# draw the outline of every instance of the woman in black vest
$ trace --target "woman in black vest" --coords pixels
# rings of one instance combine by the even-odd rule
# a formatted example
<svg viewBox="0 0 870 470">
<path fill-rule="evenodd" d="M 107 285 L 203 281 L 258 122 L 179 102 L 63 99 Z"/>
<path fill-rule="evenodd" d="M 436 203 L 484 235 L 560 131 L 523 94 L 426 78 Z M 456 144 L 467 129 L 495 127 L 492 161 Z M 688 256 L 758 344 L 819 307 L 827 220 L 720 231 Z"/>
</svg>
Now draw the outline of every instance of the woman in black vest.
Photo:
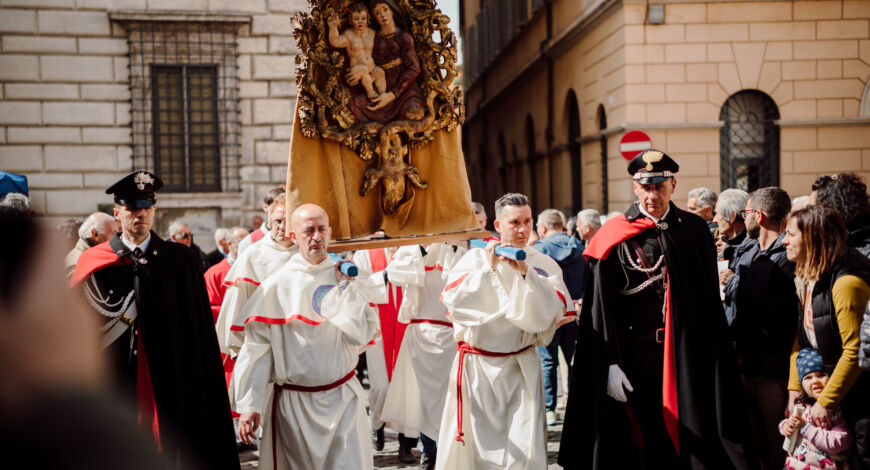
<svg viewBox="0 0 870 470">
<path fill-rule="evenodd" d="M 788 259 L 796 263 L 796 283 L 802 307 L 799 326 L 790 363 L 789 393 L 790 397 L 787 412 L 791 412 L 794 401 L 801 389 L 797 374 L 795 359 L 800 348 L 811 347 L 819 350 L 830 379 L 811 411 L 811 419 L 816 426 L 829 427 L 831 420 L 829 407 L 839 404 L 855 438 L 851 459 L 854 468 L 870 470 L 870 374 L 858 365 L 859 334 L 860 322 L 870 294 L 870 261 L 855 250 L 847 246 L 847 233 L 844 221 L 837 211 L 827 206 L 815 205 L 797 211 L 789 217 L 783 242 L 786 247 Z"/>
</svg>

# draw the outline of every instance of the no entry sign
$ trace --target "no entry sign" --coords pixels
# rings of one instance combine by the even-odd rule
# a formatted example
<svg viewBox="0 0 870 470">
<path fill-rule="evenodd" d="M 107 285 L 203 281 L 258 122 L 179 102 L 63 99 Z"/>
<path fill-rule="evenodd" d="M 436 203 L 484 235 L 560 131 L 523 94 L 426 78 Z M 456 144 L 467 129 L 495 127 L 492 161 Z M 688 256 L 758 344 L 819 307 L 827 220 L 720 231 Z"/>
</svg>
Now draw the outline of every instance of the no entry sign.
<svg viewBox="0 0 870 470">
<path fill-rule="evenodd" d="M 619 150 L 624 159 L 631 161 L 636 155 L 642 151 L 652 147 L 652 143 L 650 137 L 642 131 L 637 130 L 633 130 L 626 133 L 621 139 L 619 145 Z"/>
</svg>

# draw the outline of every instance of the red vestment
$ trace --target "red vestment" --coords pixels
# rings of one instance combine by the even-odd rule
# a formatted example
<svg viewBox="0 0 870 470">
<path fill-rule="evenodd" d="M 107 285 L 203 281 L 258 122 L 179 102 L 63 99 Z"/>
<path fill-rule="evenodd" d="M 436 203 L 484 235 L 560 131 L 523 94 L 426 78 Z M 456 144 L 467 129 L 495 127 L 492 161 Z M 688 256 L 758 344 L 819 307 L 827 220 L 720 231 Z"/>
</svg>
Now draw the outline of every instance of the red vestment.
<svg viewBox="0 0 870 470">
<path fill-rule="evenodd" d="M 388 380 L 391 380 L 393 370 L 399 351 L 407 324 L 398 322 L 398 312 L 402 302 L 402 289 L 390 283 L 387 285 L 389 300 L 387 304 L 378 305 L 384 354 L 386 364 Z M 373 273 L 385 270 L 388 260 L 384 249 L 373 249 L 368 251 Z"/>
<path fill-rule="evenodd" d="M 207 292 L 212 313 L 216 323 L 227 288 L 225 282 L 225 277 L 231 266 L 226 258 L 207 270 L 204 275 Z M 235 362 L 229 355 L 221 353 L 221 358 L 224 369 L 226 384 L 229 386 Z M 233 418 L 239 417 L 238 413 L 233 412 Z"/>
</svg>

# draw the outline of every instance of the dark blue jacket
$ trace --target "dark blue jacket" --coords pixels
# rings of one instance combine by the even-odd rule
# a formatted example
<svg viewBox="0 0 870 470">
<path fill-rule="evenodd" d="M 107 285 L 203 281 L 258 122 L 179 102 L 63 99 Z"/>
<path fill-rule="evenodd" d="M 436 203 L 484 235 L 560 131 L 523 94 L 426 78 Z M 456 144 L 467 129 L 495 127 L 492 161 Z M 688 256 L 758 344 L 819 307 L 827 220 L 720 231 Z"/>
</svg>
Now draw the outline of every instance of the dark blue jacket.
<svg viewBox="0 0 870 470">
<path fill-rule="evenodd" d="M 728 266 L 735 273 L 725 287 L 725 307 L 733 319 L 730 329 L 741 372 L 750 377 L 774 377 L 784 379 L 788 376 L 788 360 L 794 338 L 796 323 L 794 319 L 795 312 L 799 312 L 800 308 L 794 285 L 794 263 L 787 259 L 782 234 L 767 250 L 761 251 L 757 240 L 748 238 L 736 248 L 734 257 Z"/>
<path fill-rule="evenodd" d="M 584 275 L 587 267 L 583 254 L 584 247 L 581 241 L 564 233 L 557 233 L 538 241 L 533 248 L 553 258 L 559 265 L 562 270 L 564 281 L 573 300 L 583 299 L 584 283 Z"/>
</svg>

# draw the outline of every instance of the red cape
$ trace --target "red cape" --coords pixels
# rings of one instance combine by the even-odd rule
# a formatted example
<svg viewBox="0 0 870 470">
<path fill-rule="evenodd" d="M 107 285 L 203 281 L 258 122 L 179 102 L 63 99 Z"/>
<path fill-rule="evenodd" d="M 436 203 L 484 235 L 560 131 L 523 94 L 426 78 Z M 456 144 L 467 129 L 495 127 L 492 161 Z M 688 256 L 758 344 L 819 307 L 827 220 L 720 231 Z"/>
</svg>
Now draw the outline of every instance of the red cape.
<svg viewBox="0 0 870 470">
<path fill-rule="evenodd" d="M 668 282 L 666 296 L 665 338 L 664 351 L 665 358 L 662 382 L 663 400 L 663 410 L 665 426 L 679 456 L 678 408 L 677 399 L 676 374 L 674 352 L 674 339 L 670 295 L 670 282 Z M 620 214 L 607 222 L 592 239 L 583 252 L 588 262 L 590 258 L 605 260 L 615 246 L 643 232 L 656 226 L 655 222 L 646 217 L 640 217 L 631 221 L 627 220 L 624 215 Z"/>
<path fill-rule="evenodd" d="M 86 279 L 93 273 L 106 267 L 114 265 L 126 264 L 131 261 L 126 258 L 120 258 L 112 249 L 108 241 L 107 241 L 84 251 L 79 258 L 72 276 L 69 282 L 69 286 L 74 286 Z"/>
<path fill-rule="evenodd" d="M 583 254 L 587 261 L 591 258 L 603 260 L 607 258 L 612 248 L 620 243 L 633 237 L 651 228 L 655 227 L 655 223 L 650 219 L 645 217 L 641 217 L 632 221 L 628 221 L 623 214 L 614 217 L 604 224 L 591 240 L 584 250 Z"/>
</svg>

